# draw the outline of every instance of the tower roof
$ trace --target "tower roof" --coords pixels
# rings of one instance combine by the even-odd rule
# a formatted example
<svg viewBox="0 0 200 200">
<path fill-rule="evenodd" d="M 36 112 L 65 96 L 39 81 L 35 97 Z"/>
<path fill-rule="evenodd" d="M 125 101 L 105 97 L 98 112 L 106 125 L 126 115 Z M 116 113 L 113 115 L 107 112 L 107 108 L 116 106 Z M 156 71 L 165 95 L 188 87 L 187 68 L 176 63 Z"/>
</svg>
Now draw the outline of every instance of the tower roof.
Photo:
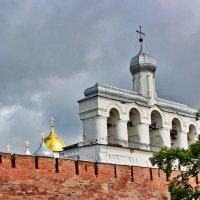
<svg viewBox="0 0 200 200">
<path fill-rule="evenodd" d="M 157 67 L 156 60 L 150 55 L 146 53 L 141 49 L 139 53 L 134 57 L 131 59 L 130 66 L 130 71 L 132 75 L 133 75 L 141 71 L 148 70 L 154 72 L 155 72 Z"/>
<path fill-rule="evenodd" d="M 54 156 L 53 152 L 48 149 L 44 143 L 44 139 L 42 137 L 42 141 L 39 147 L 34 153 L 33 155 L 36 156 L 41 156 L 50 157 L 54 157 Z"/>
<path fill-rule="evenodd" d="M 140 51 L 136 56 L 131 59 L 130 66 L 130 71 L 132 75 L 133 75 L 141 71 L 150 71 L 155 72 L 157 67 L 156 60 L 150 55 L 144 52 L 143 51 L 143 40 L 142 36 L 143 36 L 146 34 L 142 32 L 141 27 L 142 26 L 139 26 L 140 30 L 136 30 L 136 32 L 140 34 L 139 43 L 140 41 Z"/>
<path fill-rule="evenodd" d="M 30 151 L 29 150 L 29 144 L 30 144 L 28 140 L 26 142 L 25 140 L 26 150 L 25 155 L 31 155 Z"/>
</svg>

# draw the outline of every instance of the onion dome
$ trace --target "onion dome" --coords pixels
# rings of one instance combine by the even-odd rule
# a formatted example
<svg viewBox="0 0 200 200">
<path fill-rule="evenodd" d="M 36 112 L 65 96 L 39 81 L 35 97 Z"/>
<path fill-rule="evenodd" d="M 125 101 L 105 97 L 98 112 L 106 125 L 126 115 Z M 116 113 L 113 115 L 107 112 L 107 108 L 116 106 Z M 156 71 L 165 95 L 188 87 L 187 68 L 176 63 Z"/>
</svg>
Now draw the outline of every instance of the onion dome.
<svg viewBox="0 0 200 200">
<path fill-rule="evenodd" d="M 132 75 L 133 75 L 141 71 L 152 71 L 153 73 L 155 72 L 157 67 L 156 60 L 150 55 L 142 51 L 142 48 L 139 53 L 134 57 L 132 59 L 130 65 L 130 71 Z"/>
<path fill-rule="evenodd" d="M 137 34 L 138 32 L 140 36 L 139 40 L 140 44 L 140 51 L 136 56 L 131 59 L 130 66 L 130 71 L 132 75 L 133 75 L 141 71 L 150 71 L 154 73 L 155 72 L 157 67 L 156 60 L 150 55 L 144 52 L 143 53 L 143 48 L 142 43 L 143 45 L 143 40 L 142 36 L 146 35 L 145 34 L 141 29 L 141 26 L 139 26 L 140 30 L 136 30 Z"/>
<path fill-rule="evenodd" d="M 63 149 L 65 146 L 65 145 L 62 139 L 56 135 L 54 128 L 54 119 L 55 118 L 51 117 L 52 122 L 51 125 L 51 131 L 48 137 L 47 136 L 44 140 L 45 145 L 53 152 L 56 152 L 63 151 Z"/>
<path fill-rule="evenodd" d="M 53 152 L 48 149 L 44 143 L 44 139 L 42 137 L 42 141 L 39 147 L 34 153 L 33 155 L 36 156 L 41 156 L 50 157 L 54 157 L 54 156 Z"/>
</svg>

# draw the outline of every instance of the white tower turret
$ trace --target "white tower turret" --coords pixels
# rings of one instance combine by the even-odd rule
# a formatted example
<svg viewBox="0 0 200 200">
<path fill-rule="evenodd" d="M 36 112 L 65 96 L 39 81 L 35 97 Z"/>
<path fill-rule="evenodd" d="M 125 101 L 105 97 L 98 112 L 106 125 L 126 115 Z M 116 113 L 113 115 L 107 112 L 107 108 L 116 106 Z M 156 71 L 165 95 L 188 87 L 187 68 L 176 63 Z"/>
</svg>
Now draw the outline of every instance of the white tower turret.
<svg viewBox="0 0 200 200">
<path fill-rule="evenodd" d="M 140 51 L 136 56 L 132 58 L 130 65 L 130 71 L 133 77 L 133 87 L 135 91 L 139 93 L 139 94 L 148 98 L 149 98 L 149 103 L 152 105 L 156 103 L 156 96 L 157 98 L 155 83 L 155 72 L 157 67 L 156 62 L 156 60 L 150 55 L 144 52 L 143 51 L 142 44 L 143 40 L 142 35 L 146 35 L 141 31 L 141 26 L 139 26 L 140 28 L 139 32 L 137 29 L 137 31 L 140 35 L 139 41 L 140 43 Z"/>
</svg>

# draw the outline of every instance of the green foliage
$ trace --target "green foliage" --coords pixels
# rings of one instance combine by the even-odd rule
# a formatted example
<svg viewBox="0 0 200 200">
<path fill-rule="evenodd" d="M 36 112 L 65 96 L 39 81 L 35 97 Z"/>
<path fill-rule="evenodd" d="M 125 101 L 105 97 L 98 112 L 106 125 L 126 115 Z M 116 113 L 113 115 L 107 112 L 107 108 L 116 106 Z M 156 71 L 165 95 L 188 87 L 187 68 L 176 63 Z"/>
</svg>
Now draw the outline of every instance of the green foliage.
<svg viewBox="0 0 200 200">
<path fill-rule="evenodd" d="M 194 188 L 189 184 L 189 176 L 187 176 L 187 174 L 182 173 L 182 174 L 177 176 L 172 179 L 169 184 L 169 190 L 171 198 L 171 200 L 183 200 L 181 199 L 188 200 L 198 200 L 200 196 L 200 191 L 198 186 Z"/>
<path fill-rule="evenodd" d="M 168 200 L 168 198 L 164 193 L 162 196 L 162 200 Z"/>
<path fill-rule="evenodd" d="M 200 109 L 199 108 L 195 114 L 196 116 L 196 121 L 200 119 Z"/>
<path fill-rule="evenodd" d="M 156 152 L 152 155 L 154 156 L 150 158 L 152 165 L 156 165 L 157 167 L 165 172 L 168 177 L 170 177 L 173 171 L 178 169 L 179 171 L 184 170 L 181 174 L 177 176 L 170 180 L 169 186 L 169 190 L 171 198 L 171 200 L 193 200 L 200 199 L 200 190 L 199 186 L 198 186 L 194 188 L 190 185 L 189 180 L 192 177 L 194 177 L 199 174 L 200 170 L 200 136 L 198 140 L 198 141 L 190 145 L 188 149 L 187 150 L 182 148 L 169 148 L 165 147 L 160 150 L 159 152 Z"/>
</svg>

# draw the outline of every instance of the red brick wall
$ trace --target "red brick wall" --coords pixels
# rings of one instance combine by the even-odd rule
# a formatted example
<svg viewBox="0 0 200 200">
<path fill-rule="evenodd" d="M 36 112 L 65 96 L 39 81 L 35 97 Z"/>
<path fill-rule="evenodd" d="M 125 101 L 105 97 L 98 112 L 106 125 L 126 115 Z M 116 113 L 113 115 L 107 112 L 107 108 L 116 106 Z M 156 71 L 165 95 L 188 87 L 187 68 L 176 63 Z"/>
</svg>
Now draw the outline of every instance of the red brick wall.
<svg viewBox="0 0 200 200">
<path fill-rule="evenodd" d="M 150 200 L 148 199 L 157 200 L 162 199 L 162 195 L 167 193 L 167 183 L 165 174 L 157 169 L 153 169 L 140 167 L 135 167 L 107 164 L 61 159 L 55 160 L 51 158 L 38 157 L 19 155 L 12 155 L 4 153 L 0 153 L 0 199 L 11 199 L 15 200 L 26 199 L 30 199 L 69 200 L 78 199 L 80 200 L 85 199 L 90 200 L 97 199 L 101 200 L 106 199 L 113 199 Z M 191 183 L 196 184 L 196 179 L 194 178 Z"/>
</svg>

